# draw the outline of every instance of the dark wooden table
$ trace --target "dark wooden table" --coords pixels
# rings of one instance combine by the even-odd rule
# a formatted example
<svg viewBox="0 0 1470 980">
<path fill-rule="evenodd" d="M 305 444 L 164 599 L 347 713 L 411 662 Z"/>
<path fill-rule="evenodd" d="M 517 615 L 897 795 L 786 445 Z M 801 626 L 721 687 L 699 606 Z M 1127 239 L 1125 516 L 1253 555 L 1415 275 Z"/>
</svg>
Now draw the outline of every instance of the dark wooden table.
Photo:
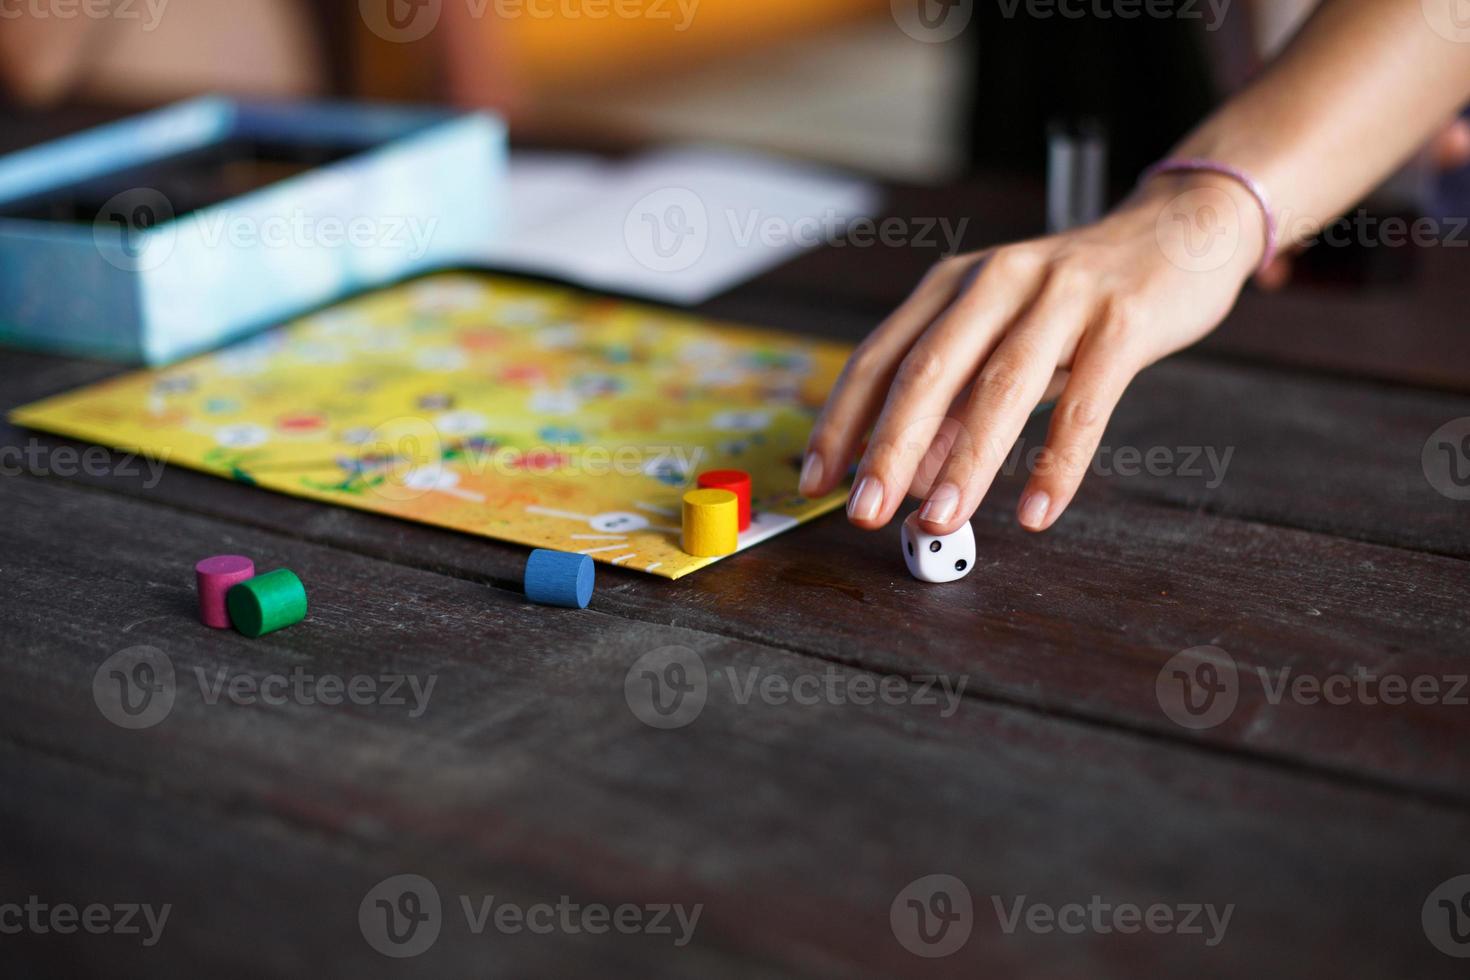
<svg viewBox="0 0 1470 980">
<path fill-rule="evenodd" d="M 0 928 L 6 903 L 170 905 L 162 934 L 0 932 L 0 968 L 7 976 L 840 976 L 1463 978 L 1470 966 L 1450 927 L 1470 865 L 1470 611 L 1470 504 L 1435 490 L 1421 460 L 1431 433 L 1470 412 L 1470 349 L 1462 314 L 1470 257 L 1446 248 L 1421 252 L 1415 281 L 1371 290 L 1298 288 L 1276 297 L 1252 295 L 1206 345 L 1151 369 L 1128 392 L 1103 442 L 1110 448 L 1233 451 L 1223 481 L 1180 473 L 1094 476 L 1053 532 L 1030 537 L 1012 519 L 1022 473 L 1002 479 L 975 519 L 979 567 L 960 584 L 923 587 L 904 573 L 894 529 L 862 535 L 836 514 L 675 584 L 601 566 L 597 596 L 585 613 L 531 607 L 518 592 L 524 549 L 268 493 L 181 469 L 131 472 L 116 453 L 104 474 L 55 475 L 69 442 L 4 426 L 0 445 L 40 455 L 0 478 L 0 672 Z M 925 250 L 825 248 L 706 305 L 711 315 L 856 340 L 935 257 Z M 311 586 L 313 613 L 304 625 L 255 641 L 202 628 L 193 615 L 192 561 L 225 550 L 296 569 Z M 972 246 L 1030 232 L 1041 205 L 1033 189 L 993 181 L 946 189 L 894 189 L 889 209 L 905 218 L 969 214 Z M 428 704 L 244 704 L 200 690 L 198 676 L 247 685 L 273 677 L 405 677 L 434 685 Z M 165 653 L 177 679 L 171 711 L 152 727 L 125 730 L 99 711 L 93 680 L 108 657 L 142 645 Z M 639 659 L 674 647 L 706 668 L 703 711 L 685 727 L 656 730 L 631 711 L 624 684 Z M 117 373 L 108 363 L 0 352 L 0 402 L 7 408 Z M 384 957 L 381 899 L 407 913 L 393 875 L 427 878 L 441 901 L 437 939 L 412 958 Z M 693 936 L 590 930 L 579 913 L 624 905 L 701 907 Z M 1179 675 L 1210 680 L 1191 649 L 1217 647 L 1215 677 L 1237 700 L 1207 728 L 1178 724 Z M 935 876 L 964 919 L 949 922 L 952 955 L 929 959 L 912 904 Z M 474 926 L 487 897 L 497 906 L 574 908 L 549 934 Z M 1437 686 L 1436 696 L 1382 704 L 1388 676 Z M 1310 697 L 1311 683 L 1366 676 L 1334 704 Z M 796 702 L 746 691 L 749 683 L 833 692 Z M 918 695 L 934 676 L 965 687 L 955 704 Z M 1230 915 L 1222 934 L 1193 907 Z"/>
</svg>

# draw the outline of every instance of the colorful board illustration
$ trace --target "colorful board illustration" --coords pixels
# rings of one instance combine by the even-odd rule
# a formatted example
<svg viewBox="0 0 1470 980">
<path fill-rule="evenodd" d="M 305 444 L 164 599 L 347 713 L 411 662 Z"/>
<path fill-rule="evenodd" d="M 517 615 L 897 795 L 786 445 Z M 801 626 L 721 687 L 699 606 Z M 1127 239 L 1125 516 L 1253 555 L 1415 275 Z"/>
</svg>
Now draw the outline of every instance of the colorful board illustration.
<svg viewBox="0 0 1470 980">
<path fill-rule="evenodd" d="M 675 579 L 720 559 L 690 556 L 680 549 L 681 496 L 703 470 L 738 468 L 752 473 L 754 519 L 739 541 L 742 549 L 842 505 L 845 491 L 809 501 L 797 493 L 800 459 L 814 418 L 850 351 L 841 345 L 729 325 L 544 284 L 469 272 L 443 272 L 359 297 L 229 347 L 164 369 L 133 373 L 15 410 L 12 422 L 147 455 L 283 493 L 348 506 L 531 546 L 586 553 L 598 560 Z"/>
</svg>

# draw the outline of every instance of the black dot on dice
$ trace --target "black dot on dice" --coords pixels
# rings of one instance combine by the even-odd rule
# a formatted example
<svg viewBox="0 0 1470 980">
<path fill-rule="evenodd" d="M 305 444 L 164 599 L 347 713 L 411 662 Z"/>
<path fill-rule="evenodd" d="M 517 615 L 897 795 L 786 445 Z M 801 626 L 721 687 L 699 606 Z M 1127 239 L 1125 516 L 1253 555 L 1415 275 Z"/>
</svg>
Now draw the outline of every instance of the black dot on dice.
<svg viewBox="0 0 1470 980">
<path fill-rule="evenodd" d="M 955 566 L 956 571 L 964 571 L 968 564 L 965 559 L 960 559 L 956 561 Z"/>
<path fill-rule="evenodd" d="M 932 552 L 937 552 L 941 550 L 942 545 L 940 541 L 935 540 L 930 542 L 929 549 Z"/>
<path fill-rule="evenodd" d="M 912 541 L 907 543 L 907 548 L 908 554 L 912 557 L 914 554 L 914 547 Z"/>
</svg>

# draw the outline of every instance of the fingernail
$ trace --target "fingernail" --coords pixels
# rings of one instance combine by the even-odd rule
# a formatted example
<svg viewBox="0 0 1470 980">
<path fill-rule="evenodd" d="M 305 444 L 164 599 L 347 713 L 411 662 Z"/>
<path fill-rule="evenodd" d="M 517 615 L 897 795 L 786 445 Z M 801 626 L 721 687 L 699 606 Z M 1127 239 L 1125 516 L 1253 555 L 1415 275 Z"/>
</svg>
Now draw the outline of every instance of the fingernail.
<svg viewBox="0 0 1470 980">
<path fill-rule="evenodd" d="M 1047 516 L 1050 503 L 1049 495 L 1043 491 L 1037 491 L 1027 495 L 1022 501 L 1019 510 L 1019 521 L 1025 527 L 1035 530 L 1040 530 Z"/>
<path fill-rule="evenodd" d="M 859 482 L 851 494 L 847 508 L 849 517 L 856 520 L 866 521 L 873 520 L 877 515 L 883 503 L 883 486 L 877 478 L 865 476 Z"/>
<path fill-rule="evenodd" d="M 920 510 L 919 516 L 921 520 L 942 524 L 948 522 L 953 516 L 959 503 L 959 490 L 953 483 L 945 483 L 932 492 Z"/>
<path fill-rule="evenodd" d="M 821 457 L 815 453 L 808 453 L 805 459 L 800 476 L 799 485 L 799 492 L 804 496 L 813 496 L 821 482 L 824 470 L 824 466 Z"/>
</svg>

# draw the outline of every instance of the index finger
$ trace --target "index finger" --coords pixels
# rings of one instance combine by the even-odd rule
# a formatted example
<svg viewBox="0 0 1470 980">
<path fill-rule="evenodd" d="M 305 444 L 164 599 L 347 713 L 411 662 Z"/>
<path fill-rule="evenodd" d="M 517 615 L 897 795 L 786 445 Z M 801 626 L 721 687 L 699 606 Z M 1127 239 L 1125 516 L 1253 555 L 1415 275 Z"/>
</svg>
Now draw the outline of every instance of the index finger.
<svg viewBox="0 0 1470 980">
<path fill-rule="evenodd" d="M 934 266 L 911 294 L 856 350 L 848 361 L 814 427 L 803 464 L 799 490 L 807 498 L 825 495 L 842 479 L 863 435 L 877 414 L 900 361 L 916 339 L 954 299 L 975 262 L 973 258 L 951 259 Z"/>
<path fill-rule="evenodd" d="M 1040 257 L 1005 249 L 989 259 L 978 277 L 908 354 L 895 378 L 861 464 L 848 507 L 849 520 L 871 531 L 884 525 L 900 505 L 925 453 L 933 443 L 953 400 L 1039 288 Z"/>
</svg>

